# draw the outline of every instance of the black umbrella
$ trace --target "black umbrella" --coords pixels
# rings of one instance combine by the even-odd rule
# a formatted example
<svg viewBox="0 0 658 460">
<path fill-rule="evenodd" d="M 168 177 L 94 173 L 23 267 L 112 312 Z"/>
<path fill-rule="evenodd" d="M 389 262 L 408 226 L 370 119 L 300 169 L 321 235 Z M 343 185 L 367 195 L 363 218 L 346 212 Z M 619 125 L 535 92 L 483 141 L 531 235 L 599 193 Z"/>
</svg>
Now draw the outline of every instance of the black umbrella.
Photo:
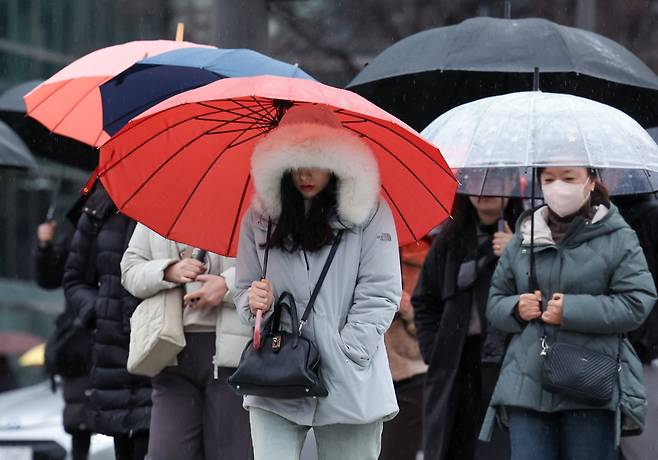
<svg viewBox="0 0 658 460">
<path fill-rule="evenodd" d="M 505 19 L 480 17 L 468 19 L 457 25 L 432 29 L 409 36 L 386 49 L 373 60 L 346 87 L 369 99 L 408 123 L 419 131 L 439 115 L 456 106 L 482 98 L 511 92 L 532 90 L 533 69 L 538 66 L 542 72 L 540 85 L 543 92 L 557 92 L 578 95 L 611 105 L 629 114 L 645 127 L 658 125 L 658 76 L 632 53 L 614 41 L 592 32 L 560 25 L 544 19 Z"/>
<path fill-rule="evenodd" d="M 25 113 L 25 104 L 23 98 L 23 96 L 43 82 L 43 80 L 30 80 L 14 86 L 8 89 L 0 95 L 0 116 L 3 118 L 13 116 L 22 117 Z"/>
<path fill-rule="evenodd" d="M 4 122 L 0 121 L 0 168 L 35 168 L 37 165 L 28 148 L 14 131 Z"/>
<path fill-rule="evenodd" d="M 51 133 L 49 130 L 33 119 L 26 116 L 26 110 L 23 96 L 43 81 L 41 80 L 31 80 L 17 85 L 10 88 L 0 95 L 0 119 L 9 125 L 22 139 L 29 148 L 43 156 L 66 164 L 88 170 L 94 169 L 98 162 L 98 154 L 97 150 L 87 145 L 66 137 Z"/>
</svg>

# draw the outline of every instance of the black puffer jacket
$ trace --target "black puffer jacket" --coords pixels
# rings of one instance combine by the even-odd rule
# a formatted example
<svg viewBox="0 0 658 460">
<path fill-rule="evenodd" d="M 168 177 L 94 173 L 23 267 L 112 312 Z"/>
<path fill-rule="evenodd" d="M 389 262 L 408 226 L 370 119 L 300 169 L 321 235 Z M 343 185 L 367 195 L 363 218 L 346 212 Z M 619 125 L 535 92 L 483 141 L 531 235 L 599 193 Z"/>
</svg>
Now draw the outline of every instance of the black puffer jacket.
<svg viewBox="0 0 658 460">
<path fill-rule="evenodd" d="M 130 334 L 129 319 L 140 301 L 124 290 L 121 284 L 120 261 L 134 228 L 135 223 L 118 212 L 104 189 L 99 184 L 83 209 L 71 247 L 71 251 L 65 267 L 64 284 L 67 301 L 78 310 L 93 306 L 95 313 L 95 326 L 93 360 L 91 375 L 91 402 L 94 409 L 94 428 L 99 432 L 110 436 L 127 435 L 149 431 L 151 396 L 150 380 L 129 374 L 126 369 Z"/>
<path fill-rule="evenodd" d="M 35 277 L 38 285 L 44 289 L 56 289 L 62 286 L 62 279 L 64 270 L 64 266 L 68 255 L 73 235 L 75 230 L 71 223 L 67 222 L 63 222 L 57 229 L 54 243 L 50 243 L 44 246 L 38 246 L 36 250 L 34 259 L 35 267 Z"/>
<path fill-rule="evenodd" d="M 37 284 L 44 289 L 56 289 L 61 287 L 65 264 L 70 248 L 75 229 L 70 222 L 65 221 L 62 227 L 58 227 L 55 243 L 42 247 L 38 247 L 35 253 L 35 271 Z M 63 420 L 65 430 L 70 433 L 77 431 L 93 431 L 93 412 L 90 406 L 88 397 L 89 375 L 82 375 L 74 377 L 62 377 L 63 396 L 65 401 Z M 66 308 L 67 312 L 62 314 L 71 313 L 72 307 L 67 304 Z"/>
<path fill-rule="evenodd" d="M 647 264 L 655 282 L 658 286 L 658 199 L 652 194 L 635 196 L 619 197 L 614 200 L 618 206 L 621 214 L 637 235 L 647 261 Z M 658 305 L 657 303 L 642 326 L 629 334 L 629 338 L 642 362 L 647 363 L 658 358 Z"/>
</svg>

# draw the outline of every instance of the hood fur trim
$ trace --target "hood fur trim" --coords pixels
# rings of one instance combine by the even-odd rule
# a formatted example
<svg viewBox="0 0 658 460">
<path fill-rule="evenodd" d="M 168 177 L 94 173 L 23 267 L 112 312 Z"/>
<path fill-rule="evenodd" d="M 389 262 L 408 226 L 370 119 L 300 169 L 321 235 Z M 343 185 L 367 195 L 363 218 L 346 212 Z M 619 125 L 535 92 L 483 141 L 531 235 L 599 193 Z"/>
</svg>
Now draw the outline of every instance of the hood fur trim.
<svg viewBox="0 0 658 460">
<path fill-rule="evenodd" d="M 376 207 L 379 199 L 380 191 L 380 181 L 377 161 L 370 147 L 357 135 L 343 128 L 338 128 L 312 123 L 296 123 L 277 127 L 256 145 L 252 157 L 251 172 L 254 183 L 255 195 L 253 205 L 260 214 L 275 219 L 281 215 L 280 181 L 284 173 L 292 169 L 315 167 L 330 170 L 339 178 L 337 202 L 339 218 L 352 224 L 359 225 L 364 224 Z"/>
</svg>

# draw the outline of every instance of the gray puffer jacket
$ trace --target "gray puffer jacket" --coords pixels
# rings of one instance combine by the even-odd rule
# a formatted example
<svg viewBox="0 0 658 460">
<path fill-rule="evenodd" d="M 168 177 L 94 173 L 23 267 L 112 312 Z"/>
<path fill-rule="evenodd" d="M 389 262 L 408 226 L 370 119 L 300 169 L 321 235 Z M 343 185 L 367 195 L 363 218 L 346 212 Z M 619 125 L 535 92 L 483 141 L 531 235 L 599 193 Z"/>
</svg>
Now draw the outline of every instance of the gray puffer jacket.
<svg viewBox="0 0 658 460">
<path fill-rule="evenodd" d="M 257 407 L 271 411 L 299 425 L 314 426 L 342 423 L 347 424 L 363 424 L 394 417 L 398 409 L 384 341 L 384 333 L 389 326 L 398 307 L 401 291 L 398 248 L 393 218 L 387 204 L 382 202 L 372 218 L 365 225 L 346 228 L 332 265 L 323 284 L 308 322 L 303 329 L 303 336 L 313 341 L 319 349 L 321 378 L 330 393 L 326 398 L 306 398 L 287 400 L 249 396 L 244 399 L 245 407 Z M 321 250 L 305 254 L 301 251 L 289 253 L 276 249 L 270 250 L 267 276 L 274 288 L 275 296 L 285 291 L 293 293 L 300 318 L 331 249 L 327 246 Z M 238 253 L 235 304 L 244 321 L 253 324 L 248 305 L 247 290 L 253 281 L 261 278 L 264 249 L 260 245 L 266 241 L 267 219 L 250 209 L 243 222 Z M 285 317 L 287 330 L 294 330 L 289 320 Z M 346 227 L 336 221 L 334 225 L 336 230 Z"/>
</svg>

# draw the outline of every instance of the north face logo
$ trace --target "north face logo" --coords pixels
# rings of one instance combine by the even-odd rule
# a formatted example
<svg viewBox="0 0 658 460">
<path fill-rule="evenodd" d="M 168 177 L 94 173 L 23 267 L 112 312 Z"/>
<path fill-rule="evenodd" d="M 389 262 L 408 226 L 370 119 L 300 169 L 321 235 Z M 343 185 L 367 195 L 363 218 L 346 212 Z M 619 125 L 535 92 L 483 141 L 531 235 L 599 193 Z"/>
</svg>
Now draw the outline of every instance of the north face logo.
<svg viewBox="0 0 658 460">
<path fill-rule="evenodd" d="M 381 241 L 388 242 L 392 241 L 392 238 L 390 234 L 385 232 L 383 233 L 378 234 L 376 238 Z"/>
</svg>

